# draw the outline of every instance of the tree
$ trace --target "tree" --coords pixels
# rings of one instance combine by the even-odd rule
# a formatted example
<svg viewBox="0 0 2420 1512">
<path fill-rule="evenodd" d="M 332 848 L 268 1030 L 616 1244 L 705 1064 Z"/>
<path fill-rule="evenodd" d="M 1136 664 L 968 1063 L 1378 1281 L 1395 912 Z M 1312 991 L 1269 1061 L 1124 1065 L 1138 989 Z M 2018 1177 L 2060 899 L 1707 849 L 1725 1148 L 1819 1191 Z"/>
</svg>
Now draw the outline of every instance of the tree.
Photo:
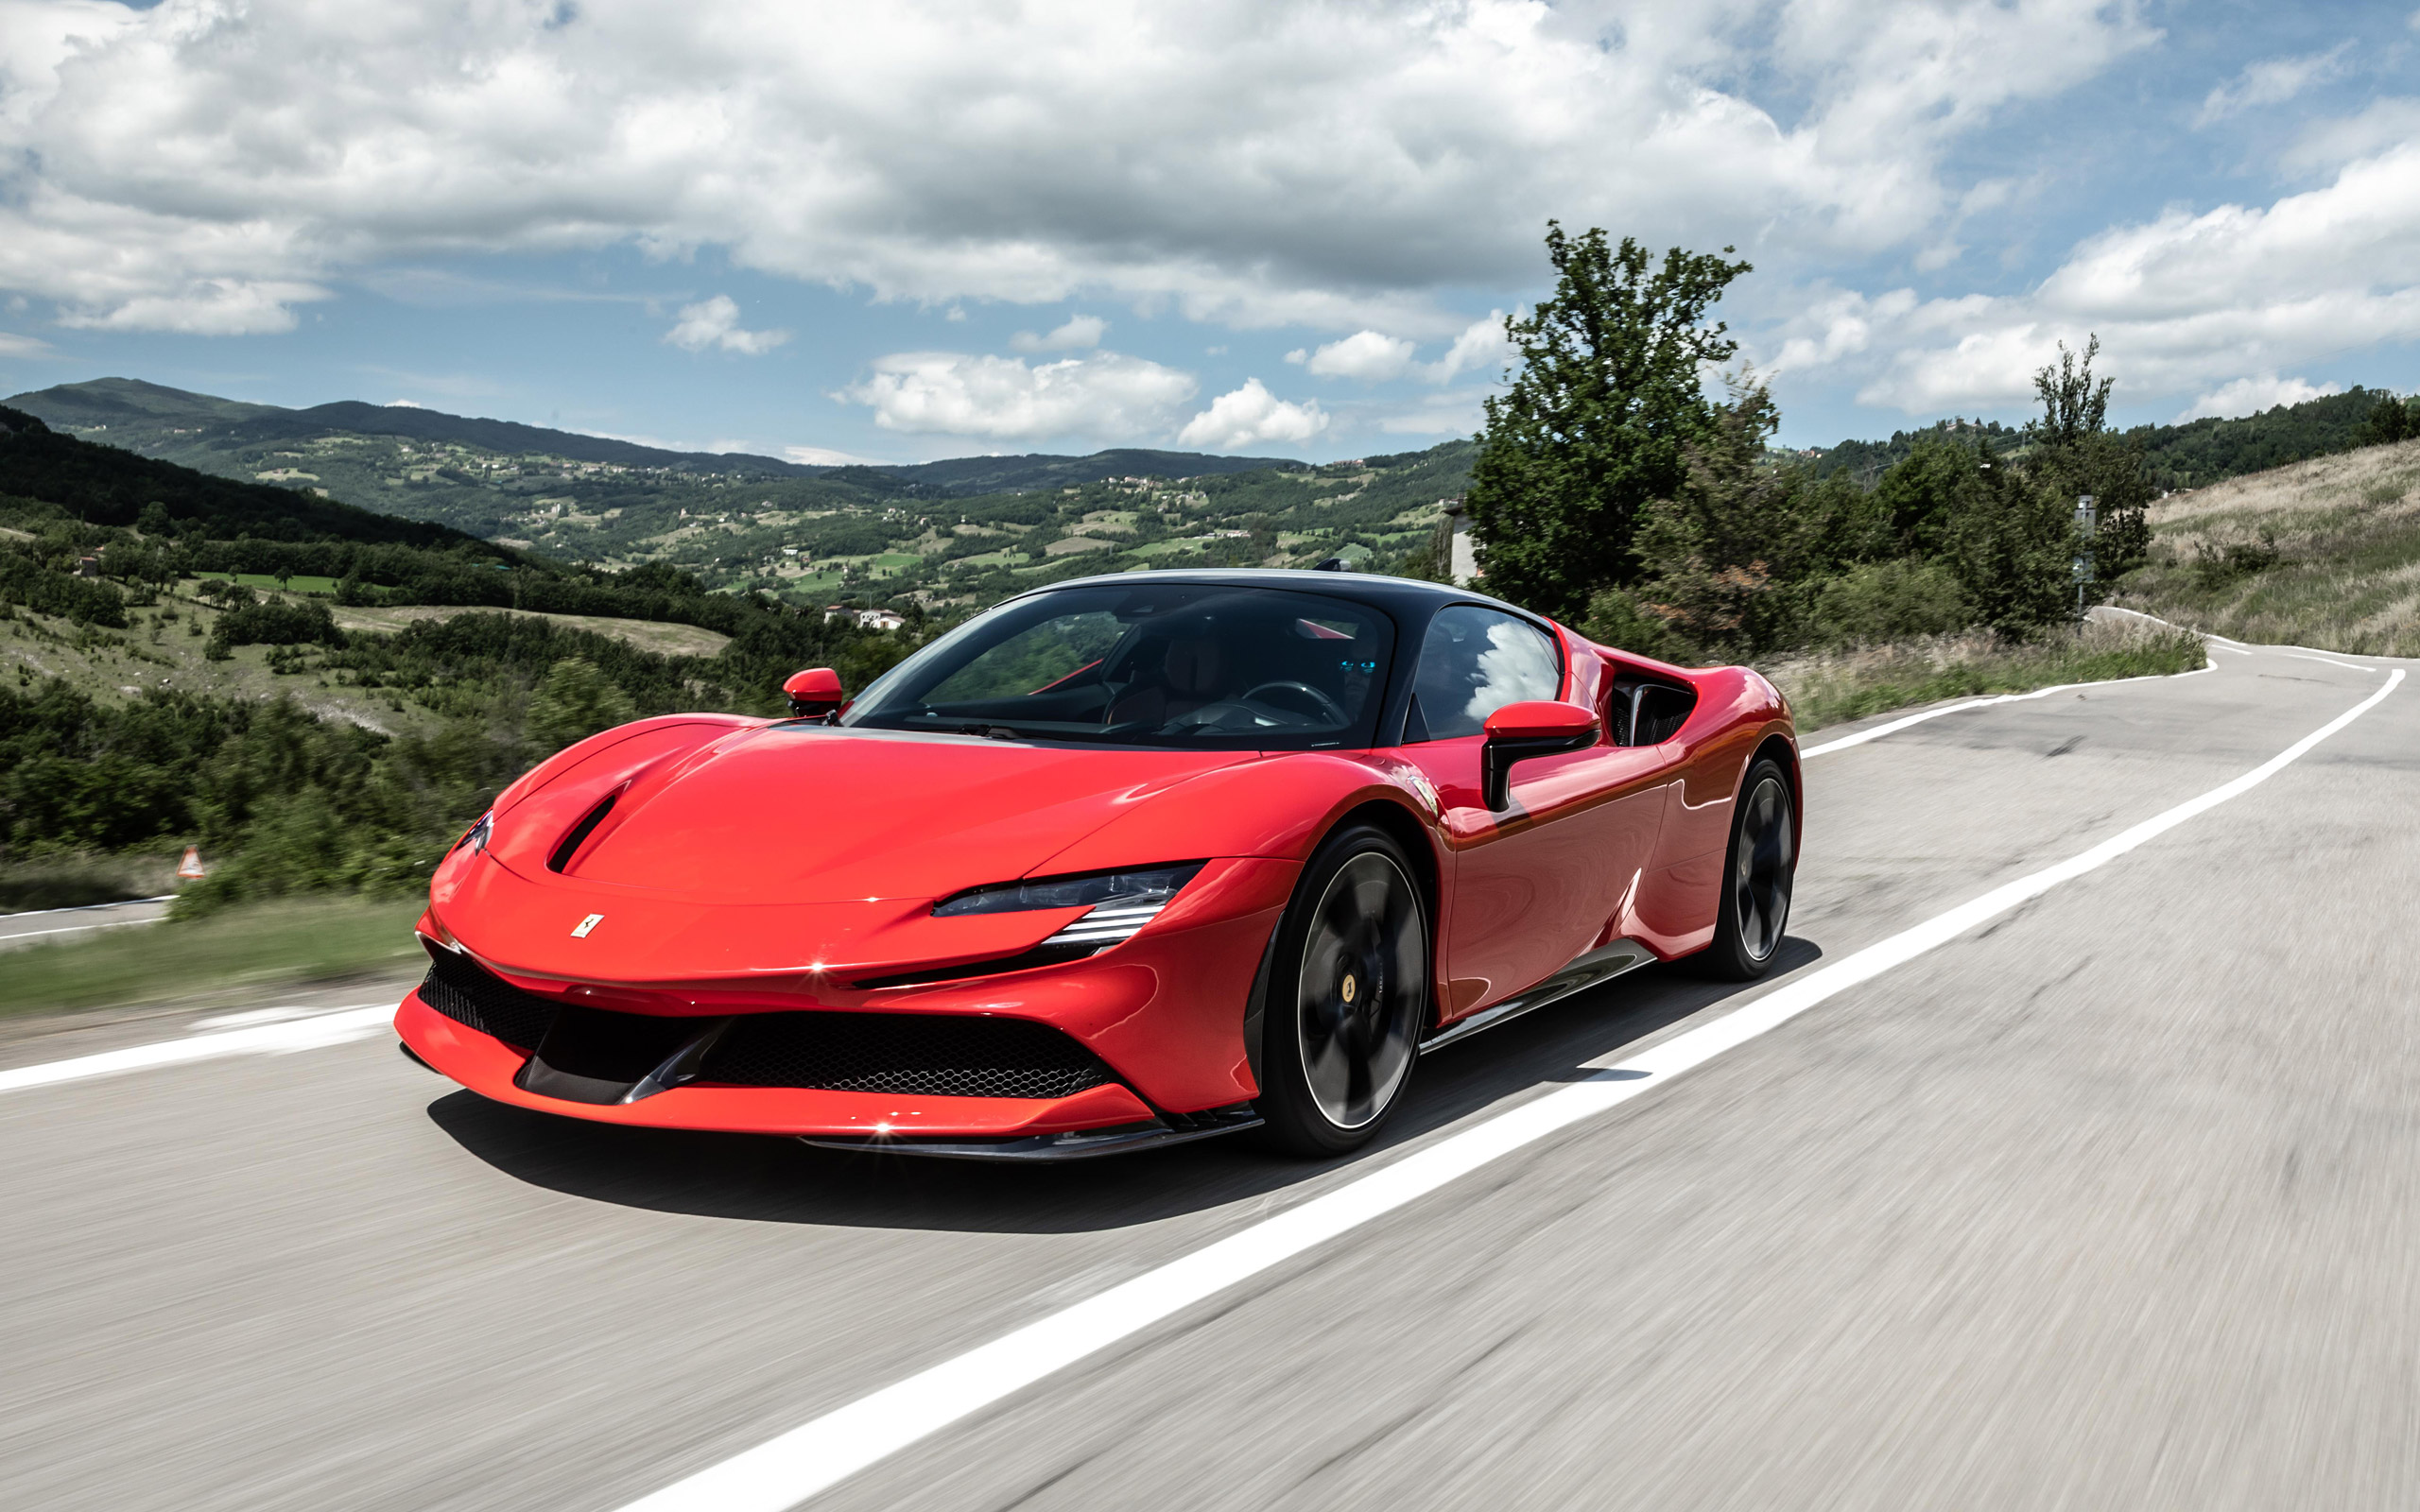
<svg viewBox="0 0 2420 1512">
<path fill-rule="evenodd" d="M 2072 510 L 2081 496 L 2095 498 L 2098 522 L 2092 545 L 2097 579 L 2111 581 L 2147 560 L 2150 534 L 2147 514 L 2152 492 L 2138 442 L 2109 432 L 2104 421 L 2114 379 L 2094 377 L 2091 365 L 2100 350 L 2094 335 L 2080 357 L 2061 344 L 2058 362 L 2038 369 L 2034 383 L 2045 412 L 2026 427 L 2034 448 L 2028 459 L 2028 471 Z"/>
<path fill-rule="evenodd" d="M 1715 421 L 1700 377 L 1705 365 L 1725 363 L 1737 349 L 1721 323 L 1704 324 L 1707 313 L 1732 280 L 1752 269 L 1749 264 L 1671 248 L 1658 268 L 1634 239 L 1611 248 L 1601 228 L 1574 239 L 1550 220 L 1545 245 L 1558 277 L 1555 292 L 1528 315 L 1507 318 L 1505 333 L 1519 352 L 1519 368 L 1507 393 L 1489 399 L 1468 497 L 1479 565 L 1490 593 L 1576 622 L 1597 590 L 1632 583 L 1639 574 L 1632 550 L 1639 513 L 1649 501 L 1672 495 L 1687 477 L 1686 447 L 1707 436 Z"/>
<path fill-rule="evenodd" d="M 1801 469 L 1762 467 L 1766 441 L 1779 421 L 1767 389 L 1744 381 L 1735 385 L 1729 403 L 1717 407 L 1711 427 L 1685 449 L 1685 475 L 1669 496 L 1651 500 L 1641 510 L 1634 547 L 1646 574 L 1635 593 L 1642 609 L 1693 646 L 1728 655 L 1751 655 L 1787 643 L 1792 619 L 1789 589 L 1811 567 L 1823 524 L 1807 507 L 1810 482 Z"/>
<path fill-rule="evenodd" d="M 2420 436 L 2420 396 L 2400 402 L 2393 393 L 2386 393 L 2373 406 L 2356 438 L 2356 445 L 2363 446 L 2394 443 Z"/>
<path fill-rule="evenodd" d="M 2010 467 L 1996 457 L 1987 438 L 1980 446 L 1975 470 L 1962 483 L 1953 515 L 1948 542 L 1952 565 L 1978 621 L 2006 635 L 2023 637 L 2072 616 L 2071 558 L 2075 544 L 2071 500 L 2030 471 Z"/>
<path fill-rule="evenodd" d="M 527 725 L 529 735 L 550 753 L 596 732 L 631 720 L 635 708 L 630 696 L 587 659 L 575 657 L 555 662 L 530 701 Z"/>
</svg>

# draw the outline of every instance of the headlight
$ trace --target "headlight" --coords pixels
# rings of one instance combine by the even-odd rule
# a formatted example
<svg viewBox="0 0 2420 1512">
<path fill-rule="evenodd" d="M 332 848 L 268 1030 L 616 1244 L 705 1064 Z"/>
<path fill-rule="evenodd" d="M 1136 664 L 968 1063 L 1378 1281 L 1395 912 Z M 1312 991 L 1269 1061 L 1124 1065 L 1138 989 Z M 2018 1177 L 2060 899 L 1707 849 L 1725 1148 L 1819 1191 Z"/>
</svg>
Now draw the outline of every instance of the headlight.
<svg viewBox="0 0 2420 1512">
<path fill-rule="evenodd" d="M 1204 862 L 1191 862 L 1145 869 L 1045 879 L 976 889 L 945 899 L 931 910 L 937 918 L 1087 906 L 1091 910 L 1043 943 L 1046 946 L 1090 946 L 1101 949 L 1130 937 L 1159 913 L 1203 867 Z"/>
<path fill-rule="evenodd" d="M 449 850 L 458 850 L 465 847 L 472 849 L 475 854 L 483 852 L 490 841 L 493 828 L 493 810 L 481 816 Z"/>
</svg>

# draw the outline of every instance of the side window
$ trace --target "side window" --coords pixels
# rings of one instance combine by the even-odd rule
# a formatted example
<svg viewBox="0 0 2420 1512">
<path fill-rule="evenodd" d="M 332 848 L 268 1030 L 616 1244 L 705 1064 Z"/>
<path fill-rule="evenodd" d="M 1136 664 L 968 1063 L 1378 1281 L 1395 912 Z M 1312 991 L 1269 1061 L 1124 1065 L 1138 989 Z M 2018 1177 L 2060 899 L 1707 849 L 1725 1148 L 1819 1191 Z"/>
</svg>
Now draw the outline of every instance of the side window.
<svg viewBox="0 0 2420 1512">
<path fill-rule="evenodd" d="M 1439 612 L 1429 624 L 1415 673 L 1412 708 L 1404 737 L 1407 743 L 1480 734 L 1487 716 L 1509 702 L 1556 698 L 1561 687 L 1561 662 L 1549 638 L 1529 623 L 1501 612 L 1474 606 L 1456 606 Z"/>
</svg>

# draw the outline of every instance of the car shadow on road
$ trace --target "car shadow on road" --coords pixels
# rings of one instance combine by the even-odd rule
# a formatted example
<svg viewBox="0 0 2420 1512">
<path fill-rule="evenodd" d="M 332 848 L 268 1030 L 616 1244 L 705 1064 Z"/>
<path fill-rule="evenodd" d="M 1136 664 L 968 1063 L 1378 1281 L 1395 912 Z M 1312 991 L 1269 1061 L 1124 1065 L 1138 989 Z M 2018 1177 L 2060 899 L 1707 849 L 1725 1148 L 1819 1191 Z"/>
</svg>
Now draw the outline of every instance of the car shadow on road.
<svg viewBox="0 0 2420 1512">
<path fill-rule="evenodd" d="M 1321 1185 L 1493 1104 L 1586 1075 L 1588 1064 L 1813 964 L 1824 953 L 1810 941 L 1786 938 L 1778 975 L 1754 984 L 1715 984 L 1663 966 L 1645 969 L 1440 1052 L 1421 1063 L 1406 1104 L 1373 1146 L 1339 1160 L 1304 1161 L 1262 1148 L 1250 1133 L 1125 1156 L 1051 1165 L 1004 1165 L 816 1148 L 786 1138 L 627 1127 L 584 1122 L 493 1103 L 462 1090 L 439 1097 L 426 1109 L 433 1123 L 465 1150 L 509 1177 L 549 1190 L 604 1203 L 706 1217 L 826 1226 L 992 1232 L 1057 1233 L 1112 1229 Z"/>
</svg>

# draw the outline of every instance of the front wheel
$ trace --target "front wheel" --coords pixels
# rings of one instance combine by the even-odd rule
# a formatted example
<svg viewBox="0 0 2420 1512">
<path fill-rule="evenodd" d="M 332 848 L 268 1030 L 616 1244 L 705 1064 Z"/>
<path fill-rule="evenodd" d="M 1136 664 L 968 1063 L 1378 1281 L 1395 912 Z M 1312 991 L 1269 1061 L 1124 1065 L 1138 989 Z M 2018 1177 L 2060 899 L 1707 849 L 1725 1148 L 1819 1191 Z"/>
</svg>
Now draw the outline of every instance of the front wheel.
<svg viewBox="0 0 2420 1512">
<path fill-rule="evenodd" d="M 1341 1154 L 1368 1143 L 1398 1104 L 1411 1071 L 1428 1007 L 1431 954 L 1427 921 L 1408 857 L 1394 838 L 1373 827 L 1356 826 L 1331 836 L 1313 856 L 1281 923 L 1264 1021 L 1263 1090 L 1255 1104 L 1274 1143 L 1292 1153 L 1315 1158 Z"/>
<path fill-rule="evenodd" d="M 1781 766 L 1769 757 L 1754 763 L 1739 791 L 1722 880 L 1716 933 L 1712 944 L 1695 961 L 1703 973 L 1721 980 L 1749 982 L 1768 971 L 1781 943 L 1788 921 L 1794 876 L 1796 834 L 1790 788 Z"/>
</svg>

